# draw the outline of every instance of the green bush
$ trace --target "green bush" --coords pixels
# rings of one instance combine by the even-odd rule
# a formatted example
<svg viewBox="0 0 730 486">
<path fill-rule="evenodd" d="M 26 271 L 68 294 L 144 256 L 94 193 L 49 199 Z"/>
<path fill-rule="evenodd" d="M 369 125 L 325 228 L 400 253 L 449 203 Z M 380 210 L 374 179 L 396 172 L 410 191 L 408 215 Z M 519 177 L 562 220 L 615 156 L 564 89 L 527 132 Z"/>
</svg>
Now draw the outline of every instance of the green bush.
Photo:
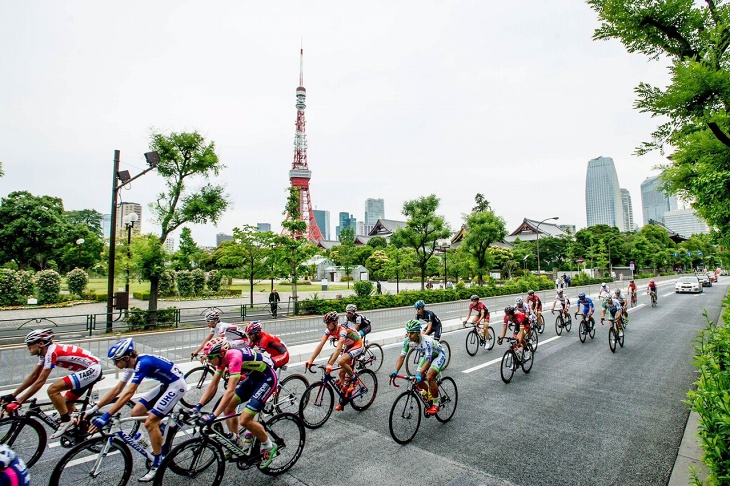
<svg viewBox="0 0 730 486">
<path fill-rule="evenodd" d="M 701 331 L 695 343 L 695 357 L 694 362 L 700 371 L 695 390 L 691 390 L 687 393 L 689 406 L 700 415 L 698 433 L 703 451 L 702 461 L 707 465 L 708 473 L 705 484 L 727 484 L 730 480 L 730 413 L 728 394 L 730 387 L 730 331 L 726 324 L 730 321 L 730 298 L 726 298 L 723 319 L 726 325 L 719 325 L 708 320 L 708 326 Z"/>
<path fill-rule="evenodd" d="M 351 281 L 354 279 L 350 276 L 344 275 L 346 276 L 341 277 L 341 282 L 346 282 Z"/>
<path fill-rule="evenodd" d="M 33 272 L 24 270 L 20 270 L 15 274 L 16 281 L 15 292 L 17 299 L 17 303 L 22 305 L 26 304 L 28 298 L 34 295 L 35 291 L 35 280 Z"/>
<path fill-rule="evenodd" d="M 210 291 L 215 292 L 220 292 L 221 282 L 223 275 L 219 271 L 215 270 L 211 270 L 207 276 L 207 286 Z"/>
<path fill-rule="evenodd" d="M 201 268 L 197 268 L 191 271 L 193 291 L 194 295 L 201 295 L 205 287 L 205 273 Z"/>
<path fill-rule="evenodd" d="M 176 291 L 175 286 L 175 272 L 172 270 L 165 270 L 160 277 L 159 282 L 159 294 L 165 296 L 175 295 Z"/>
<path fill-rule="evenodd" d="M 127 323 L 129 330 L 134 331 L 145 329 L 149 329 L 157 327 L 169 327 L 176 324 L 176 308 L 172 307 L 165 309 L 160 309 L 156 311 L 158 321 L 154 322 L 151 317 L 152 313 L 147 310 L 140 309 L 136 307 L 132 307 L 129 311 L 127 318 Z"/>
<path fill-rule="evenodd" d="M 55 270 L 44 270 L 37 273 L 35 277 L 35 281 L 38 295 L 38 304 L 44 304 L 55 303 L 60 301 L 61 277 Z"/>
<path fill-rule="evenodd" d="M 8 306 L 15 305 L 18 300 L 18 296 L 16 293 L 16 271 L 8 268 L 0 268 L 0 306 Z"/>
<path fill-rule="evenodd" d="M 82 297 L 85 288 L 89 281 L 89 277 L 87 273 L 83 270 L 79 268 L 74 268 L 73 270 L 69 271 L 66 275 L 69 292 L 76 295 Z"/>
<path fill-rule="evenodd" d="M 135 291 L 137 292 L 133 292 L 133 296 L 135 299 L 142 300 L 149 300 L 150 295 L 150 291 Z"/>
<path fill-rule="evenodd" d="M 186 297 L 193 295 L 194 290 L 193 283 L 193 277 L 190 271 L 186 270 L 181 270 L 176 273 L 176 278 L 178 291 L 181 296 Z"/>
<path fill-rule="evenodd" d="M 354 290 L 357 296 L 362 298 L 370 296 L 373 292 L 374 285 L 369 281 L 359 281 L 354 283 Z"/>
</svg>

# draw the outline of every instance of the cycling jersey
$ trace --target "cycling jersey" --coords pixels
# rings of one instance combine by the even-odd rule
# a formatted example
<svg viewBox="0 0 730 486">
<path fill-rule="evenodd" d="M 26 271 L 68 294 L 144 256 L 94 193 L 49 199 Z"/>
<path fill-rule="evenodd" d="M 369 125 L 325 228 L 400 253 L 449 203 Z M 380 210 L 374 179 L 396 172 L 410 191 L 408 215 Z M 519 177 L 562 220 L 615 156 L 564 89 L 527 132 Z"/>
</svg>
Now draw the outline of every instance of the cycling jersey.
<svg viewBox="0 0 730 486">
<path fill-rule="evenodd" d="M 139 384 L 146 378 L 150 378 L 161 383 L 147 392 L 138 400 L 149 412 L 161 417 L 168 415 L 174 408 L 189 388 L 182 373 L 173 362 L 161 357 L 153 355 L 139 355 L 136 359 L 135 368 L 126 368 L 120 378 L 120 382 Z"/>
<path fill-rule="evenodd" d="M 513 332 L 514 334 L 518 334 L 521 326 L 526 318 L 526 315 L 518 311 L 514 311 L 514 318 L 510 320 L 508 315 L 505 315 L 503 319 L 504 324 L 508 325 L 510 323 L 514 324 L 515 328 Z"/>
<path fill-rule="evenodd" d="M 557 303 L 560 305 L 561 309 L 565 309 L 569 307 L 569 300 L 566 296 L 560 297 L 561 296 L 556 296 L 555 301 Z"/>
<path fill-rule="evenodd" d="M 649 290 L 655 292 L 657 291 L 657 285 L 655 284 L 649 284 L 648 287 Z"/>
<path fill-rule="evenodd" d="M 244 327 L 226 323 L 219 322 L 216 326 L 210 329 L 210 335 L 224 337 L 230 343 L 232 348 L 242 348 L 248 346 L 248 339 L 245 334 Z"/>
<path fill-rule="evenodd" d="M 412 342 L 409 338 L 405 338 L 401 352 L 401 356 L 405 357 L 411 348 L 424 354 L 419 364 L 419 370 L 423 367 L 427 361 L 431 362 L 430 368 L 434 369 L 437 373 L 442 370 L 446 360 L 446 355 L 440 344 L 430 336 L 424 335 L 420 335 L 420 343 Z"/>
<path fill-rule="evenodd" d="M 367 334 L 371 331 L 371 325 L 369 321 L 363 316 L 355 313 L 352 319 L 346 313 L 345 320 L 345 326 L 352 328 L 361 333 L 362 337 Z"/>
<path fill-rule="evenodd" d="M 527 298 L 527 302 L 529 306 L 536 310 L 541 311 L 542 309 L 542 304 L 541 300 L 537 294 L 533 294 L 532 296 L 528 296 Z"/>
<path fill-rule="evenodd" d="M 610 313 L 611 317 L 614 317 L 617 312 L 623 308 L 621 302 L 617 299 L 613 298 L 610 302 L 606 300 L 603 301 L 602 308 Z"/>
<path fill-rule="evenodd" d="M 246 377 L 240 381 L 235 390 L 235 394 L 238 399 L 239 403 L 247 402 L 245 408 L 251 413 L 255 414 L 261 411 L 264 404 L 275 390 L 278 380 L 273 368 L 274 364 L 268 355 L 249 349 L 229 349 L 222 358 L 215 372 L 222 373 L 227 367 L 231 376 L 240 375 L 245 371 Z"/>
<path fill-rule="evenodd" d="M 249 348 L 245 349 L 228 349 L 216 369 L 216 373 L 221 374 L 227 368 L 231 376 L 240 375 L 244 372 L 249 375 L 252 372 L 263 372 L 268 368 L 274 368 L 274 363 L 268 354 L 256 352 Z"/>
<path fill-rule="evenodd" d="M 275 368 L 279 368 L 289 362 L 289 354 L 286 346 L 278 337 L 262 332 L 261 331 L 259 340 L 256 344 L 257 347 L 263 350 L 270 355 Z"/>
<path fill-rule="evenodd" d="M 362 346 L 362 339 L 358 332 L 345 326 L 338 324 L 332 332 L 326 329 L 325 330 L 324 335 L 329 338 L 344 339 L 344 346 L 346 350 L 353 348 L 357 348 Z"/>
<path fill-rule="evenodd" d="M 431 331 L 426 335 L 433 335 L 434 339 L 439 340 L 441 336 L 442 330 L 442 324 L 440 320 L 435 313 L 429 310 L 424 309 L 422 315 L 416 314 L 415 319 L 424 321 L 431 324 Z"/>
<path fill-rule="evenodd" d="M 72 371 L 78 371 L 86 369 L 93 365 L 99 364 L 99 359 L 88 351 L 82 348 L 72 345 L 63 345 L 54 343 L 47 347 L 45 355 L 39 357 L 39 365 L 41 365 L 46 369 L 54 369 L 56 366 L 68 369 Z"/>
<path fill-rule="evenodd" d="M 582 313 L 584 314 L 588 314 L 589 310 L 593 310 L 594 309 L 594 305 L 593 301 L 589 297 L 585 297 L 583 301 L 579 299 L 577 305 L 579 306 L 579 310 L 581 305 L 583 306 L 583 310 Z"/>
<path fill-rule="evenodd" d="M 0 466 L 0 486 L 30 486 L 30 473 L 24 461 L 13 452 L 11 450 L 11 455 L 13 458 L 8 466 L 4 468 Z"/>
<path fill-rule="evenodd" d="M 523 303 L 522 306 L 518 305 L 515 306 L 515 310 L 516 312 L 520 312 L 526 315 L 526 316 L 531 317 L 533 314 L 533 310 Z"/>
<path fill-rule="evenodd" d="M 481 302 L 477 302 L 476 304 L 472 303 L 470 303 L 469 308 L 469 312 L 473 311 L 471 310 L 476 310 L 477 314 L 477 315 L 481 316 L 482 309 L 484 312 L 486 317 L 488 317 L 490 313 L 486 305 Z"/>
</svg>

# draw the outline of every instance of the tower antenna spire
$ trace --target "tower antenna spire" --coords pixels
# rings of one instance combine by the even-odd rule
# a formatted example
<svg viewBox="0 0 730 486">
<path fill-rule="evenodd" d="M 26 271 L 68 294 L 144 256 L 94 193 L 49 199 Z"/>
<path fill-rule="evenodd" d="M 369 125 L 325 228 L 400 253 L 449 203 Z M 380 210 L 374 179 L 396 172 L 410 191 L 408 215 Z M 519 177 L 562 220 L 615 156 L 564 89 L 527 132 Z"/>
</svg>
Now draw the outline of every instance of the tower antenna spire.
<svg viewBox="0 0 730 486">
<path fill-rule="evenodd" d="M 303 44 L 300 48 L 300 79 L 299 86 L 303 87 Z"/>
</svg>

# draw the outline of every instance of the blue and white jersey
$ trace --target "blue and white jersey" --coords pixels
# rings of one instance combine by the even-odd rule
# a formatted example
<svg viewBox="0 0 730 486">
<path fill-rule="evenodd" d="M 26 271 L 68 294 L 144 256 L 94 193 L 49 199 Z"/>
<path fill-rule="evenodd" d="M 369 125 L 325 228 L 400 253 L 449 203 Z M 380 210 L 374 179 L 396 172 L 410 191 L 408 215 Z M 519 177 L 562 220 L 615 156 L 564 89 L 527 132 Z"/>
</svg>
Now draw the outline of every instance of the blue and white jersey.
<svg viewBox="0 0 730 486">
<path fill-rule="evenodd" d="M 425 357 L 429 360 L 437 357 L 442 351 L 441 345 L 430 336 L 424 335 L 420 335 L 420 343 L 413 342 L 408 338 L 405 339 L 401 351 L 401 356 L 406 356 L 410 349 L 415 349 L 423 352 Z"/>
<path fill-rule="evenodd" d="M 162 384 L 167 385 L 177 381 L 183 378 L 183 374 L 174 363 L 162 357 L 151 355 L 141 355 L 137 357 L 135 369 L 125 369 L 124 374 L 120 380 L 124 382 L 129 382 L 130 378 L 132 383 L 137 384 L 141 383 L 145 378 L 149 378 L 158 381 Z"/>
<path fill-rule="evenodd" d="M 586 299 L 582 301 L 580 300 L 579 299 L 577 303 L 579 307 L 583 306 L 584 311 L 588 311 L 590 309 L 594 309 L 594 304 L 591 298 L 587 297 L 584 298 Z"/>
</svg>

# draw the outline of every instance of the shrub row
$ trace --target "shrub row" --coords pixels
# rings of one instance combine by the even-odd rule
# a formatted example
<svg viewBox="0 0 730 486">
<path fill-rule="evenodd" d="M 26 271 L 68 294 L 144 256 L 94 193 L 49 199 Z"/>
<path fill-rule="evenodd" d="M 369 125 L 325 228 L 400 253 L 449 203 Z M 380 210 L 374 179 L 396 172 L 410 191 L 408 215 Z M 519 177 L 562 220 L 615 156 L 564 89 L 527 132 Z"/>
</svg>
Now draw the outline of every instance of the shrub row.
<svg viewBox="0 0 730 486">
<path fill-rule="evenodd" d="M 156 321 L 152 319 L 152 314 L 150 311 L 132 307 L 129 311 L 126 321 L 130 331 L 136 331 L 144 329 L 151 329 L 159 327 L 170 327 L 176 325 L 176 308 L 172 307 L 165 309 L 160 309 L 156 311 Z"/>
<path fill-rule="evenodd" d="M 730 319 L 730 293 L 724 301 L 723 325 L 708 321 L 708 326 L 700 332 L 695 344 L 695 363 L 700 372 L 695 389 L 688 392 L 688 403 L 694 411 L 699 414 L 699 436 L 703 454 L 702 461 L 707 465 L 708 473 L 705 484 L 730 484 L 730 399 L 728 395 L 730 388 L 730 328 L 726 327 Z M 694 484 L 701 484 L 697 477 Z"/>
<path fill-rule="evenodd" d="M 211 292 L 216 293 L 220 290 L 223 275 L 216 270 L 212 270 L 206 274 L 203 270 L 198 268 L 191 271 L 183 270 L 176 272 L 172 270 L 165 270 L 160 279 L 159 290 L 161 296 L 171 296 L 178 295 L 182 297 L 199 296 L 203 295 L 206 289 Z"/>
</svg>

